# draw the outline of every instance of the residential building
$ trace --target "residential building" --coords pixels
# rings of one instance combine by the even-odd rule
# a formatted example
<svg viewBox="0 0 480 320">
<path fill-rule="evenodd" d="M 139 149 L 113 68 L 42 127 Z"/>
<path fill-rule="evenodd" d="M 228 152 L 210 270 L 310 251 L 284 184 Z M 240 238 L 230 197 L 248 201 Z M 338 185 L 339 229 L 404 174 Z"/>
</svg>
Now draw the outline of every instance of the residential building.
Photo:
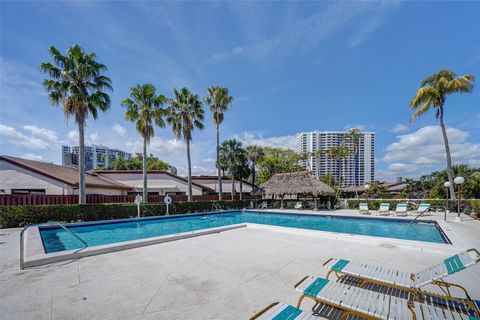
<svg viewBox="0 0 480 320">
<path fill-rule="evenodd" d="M 185 178 L 164 170 L 148 170 L 148 175 L 147 192 L 151 195 L 186 195 L 188 188 L 188 180 Z M 128 193 L 142 193 L 143 189 L 143 170 L 97 170 L 94 172 L 99 175 L 119 182 L 130 187 L 132 189 Z M 200 195 L 213 194 L 215 191 L 210 187 L 197 183 L 192 180 L 192 195 Z"/>
<path fill-rule="evenodd" d="M 218 193 L 219 188 L 218 184 L 218 176 L 210 175 L 201 175 L 197 176 L 192 176 L 192 181 L 199 184 L 206 186 L 214 190 L 215 193 Z M 240 188 L 242 188 L 243 193 L 250 194 L 253 188 L 253 186 L 248 182 L 243 179 L 241 184 L 239 180 L 235 180 L 234 184 L 235 192 L 238 193 L 240 192 Z M 230 195 L 232 190 L 232 179 L 226 176 L 222 176 L 222 195 L 226 196 Z"/>
<path fill-rule="evenodd" d="M 0 156 L 0 194 L 50 195 L 78 195 L 79 181 L 78 167 L 57 165 L 52 163 L 31 160 L 8 156 Z M 86 173 L 86 194 L 118 195 L 141 194 L 143 190 L 143 170 L 94 170 Z M 188 188 L 188 179 L 165 170 L 148 170 L 148 195 L 186 195 Z M 192 195 L 196 196 L 205 195 L 213 195 L 218 192 L 218 181 L 216 176 L 192 176 Z M 230 194 L 232 182 L 230 178 L 222 177 L 224 195 Z M 248 182 L 242 181 L 242 189 L 245 194 L 251 193 L 252 186 Z M 240 190 L 240 181 L 234 182 L 237 195 Z"/>
<path fill-rule="evenodd" d="M 352 185 L 356 186 L 365 184 L 375 180 L 375 132 L 361 132 L 357 141 L 356 140 L 357 153 L 353 154 L 354 147 L 352 141 L 348 137 L 348 131 L 314 131 L 301 133 L 298 137 L 297 144 L 297 152 L 304 153 L 308 155 L 305 160 L 301 161 L 301 165 L 317 177 L 331 175 L 343 181 L 343 186 L 348 186 Z M 353 152 L 343 159 L 335 159 L 328 157 L 325 153 L 329 148 L 342 146 L 343 145 Z M 324 151 L 318 153 L 317 151 Z"/>
<path fill-rule="evenodd" d="M 0 156 L 0 191 L 4 194 L 19 194 L 74 195 L 78 195 L 79 181 L 79 173 L 77 168 L 39 161 L 30 160 L 8 156 Z M 121 183 L 92 173 L 86 173 L 86 194 L 120 195 L 126 194 L 132 187 Z"/>
<path fill-rule="evenodd" d="M 85 146 L 85 170 L 92 170 L 98 168 L 104 168 L 108 167 L 109 163 L 114 160 L 118 158 L 130 159 L 132 156 L 132 154 L 118 149 L 112 149 L 105 146 L 97 145 L 93 145 L 91 146 Z M 64 145 L 62 148 L 62 164 L 68 166 L 78 166 L 79 146 L 68 146 Z"/>
</svg>

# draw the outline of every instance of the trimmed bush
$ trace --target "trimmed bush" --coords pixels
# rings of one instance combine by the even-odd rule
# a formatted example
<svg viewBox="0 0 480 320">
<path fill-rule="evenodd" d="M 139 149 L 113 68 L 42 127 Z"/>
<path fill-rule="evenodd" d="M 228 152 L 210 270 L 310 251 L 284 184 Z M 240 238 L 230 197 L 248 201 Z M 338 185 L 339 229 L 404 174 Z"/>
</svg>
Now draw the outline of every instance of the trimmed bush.
<svg viewBox="0 0 480 320">
<path fill-rule="evenodd" d="M 56 205 L 20 206 L 4 206 L 0 207 L 0 228 L 5 228 L 22 227 L 27 225 L 44 223 L 50 221 L 57 221 L 63 223 L 89 221 L 107 220 L 127 218 L 132 218 L 137 216 L 137 208 L 136 204 L 115 203 L 110 204 Z M 169 206 L 169 214 L 180 214 L 212 211 L 212 206 L 214 203 L 219 204 L 225 210 L 245 208 L 249 201 L 198 201 L 194 202 L 174 202 Z M 163 203 L 150 203 L 142 207 L 142 216 L 150 216 L 165 215 L 167 206 Z"/>
</svg>

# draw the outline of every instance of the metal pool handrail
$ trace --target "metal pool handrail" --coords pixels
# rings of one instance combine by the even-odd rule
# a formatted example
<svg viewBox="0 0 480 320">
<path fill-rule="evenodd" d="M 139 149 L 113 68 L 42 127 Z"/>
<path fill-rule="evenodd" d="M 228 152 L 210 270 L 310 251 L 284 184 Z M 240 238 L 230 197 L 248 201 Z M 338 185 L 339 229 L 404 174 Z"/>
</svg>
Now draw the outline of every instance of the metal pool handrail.
<svg viewBox="0 0 480 320">
<path fill-rule="evenodd" d="M 215 203 L 213 203 L 212 206 L 212 208 L 216 210 L 217 211 L 222 211 L 223 209 L 219 204 Z"/>
<path fill-rule="evenodd" d="M 23 270 L 24 268 L 24 234 L 27 229 L 31 227 L 38 226 L 43 226 L 51 224 L 55 224 L 59 226 L 66 231 L 71 234 L 80 241 L 84 246 L 79 250 L 82 250 L 89 246 L 88 245 L 85 241 L 74 232 L 66 227 L 62 224 L 56 221 L 49 221 L 48 223 L 38 224 L 34 224 L 26 226 L 21 230 L 20 235 L 20 269 Z"/>
</svg>

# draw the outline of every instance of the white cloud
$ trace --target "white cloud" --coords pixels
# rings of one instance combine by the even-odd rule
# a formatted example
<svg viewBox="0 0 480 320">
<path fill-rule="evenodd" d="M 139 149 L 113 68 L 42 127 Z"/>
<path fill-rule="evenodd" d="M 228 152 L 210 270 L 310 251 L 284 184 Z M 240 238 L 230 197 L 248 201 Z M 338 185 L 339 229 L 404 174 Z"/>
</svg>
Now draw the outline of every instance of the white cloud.
<svg viewBox="0 0 480 320">
<path fill-rule="evenodd" d="M 100 140 L 100 138 L 98 132 L 99 131 L 95 131 L 95 132 L 88 134 L 88 136 L 90 144 L 96 145 L 99 144 Z"/>
<path fill-rule="evenodd" d="M 28 132 L 33 136 L 52 142 L 57 143 L 61 143 L 60 139 L 58 137 L 58 133 L 54 131 L 49 129 L 43 128 L 41 128 L 36 125 L 27 125 L 23 126 L 23 129 Z"/>
<path fill-rule="evenodd" d="M 351 125 L 353 124 L 346 124 L 348 125 L 344 126 L 344 130 L 355 129 L 359 129 L 360 131 L 364 131 L 370 128 L 369 127 L 369 126 L 362 124 L 357 124 Z"/>
<path fill-rule="evenodd" d="M 321 43 L 326 41 L 346 27 L 353 25 L 357 30 L 352 37 L 350 41 L 350 46 L 355 46 L 359 44 L 374 30 L 382 24 L 386 14 L 391 11 L 392 5 L 398 6 L 397 2 L 390 1 L 386 2 L 346 2 L 341 1 L 330 4 L 326 9 L 315 12 L 307 18 L 298 19 L 290 26 L 283 29 L 286 30 L 270 38 L 254 44 L 249 44 L 235 47 L 229 51 L 215 54 L 212 56 L 212 60 L 223 59 L 236 56 L 242 56 L 253 61 L 260 61 L 269 56 L 275 54 L 298 54 L 299 51 L 315 47 Z M 372 16 L 372 11 L 376 17 L 375 21 L 371 22 Z"/>
<path fill-rule="evenodd" d="M 436 126 L 427 126 L 411 133 L 397 136 L 397 141 L 387 146 L 387 150 L 381 161 L 388 165 L 388 171 L 379 171 L 378 174 L 385 177 L 390 177 L 402 175 L 410 175 L 415 176 L 445 167 L 446 157 L 442 133 L 440 127 Z M 453 163 L 462 163 L 474 166 L 480 166 L 480 144 L 476 144 L 468 141 L 469 133 L 460 129 L 452 128 L 447 128 L 447 132 Z"/>
<path fill-rule="evenodd" d="M 167 139 L 162 137 L 154 136 L 151 140 L 148 149 L 148 153 L 154 153 L 160 157 L 165 156 L 169 156 L 173 154 L 182 154 L 186 150 L 182 141 L 178 141 L 174 139 Z M 142 152 L 143 148 L 143 139 L 140 137 L 128 140 L 125 143 L 125 145 L 130 152 Z"/>
<path fill-rule="evenodd" d="M 33 160 L 35 160 L 39 161 L 43 160 L 43 156 L 29 153 L 30 154 L 26 154 L 21 157 L 23 158 Z"/>
<path fill-rule="evenodd" d="M 53 144 L 51 140 L 36 136 L 30 132 L 23 133 L 12 127 L 0 124 L 0 136 L 4 139 L 10 144 L 16 146 L 21 146 L 29 150 L 44 150 L 51 149 L 56 146 Z M 36 129 L 41 129 L 40 127 Z"/>
<path fill-rule="evenodd" d="M 67 135 L 70 140 L 71 143 L 74 144 L 78 144 L 79 138 L 79 134 L 78 130 L 70 130 Z"/>
<path fill-rule="evenodd" d="M 410 131 L 410 127 L 406 125 L 398 123 L 391 129 L 388 131 L 395 133 L 404 133 Z"/>
<path fill-rule="evenodd" d="M 215 175 L 216 173 L 215 169 L 202 167 L 200 166 L 192 165 L 191 171 L 192 173 L 192 175 Z M 182 176 L 186 176 L 188 175 L 188 171 L 186 167 L 177 167 L 177 171 L 178 175 Z"/>
<path fill-rule="evenodd" d="M 125 128 L 118 124 L 115 124 L 112 128 L 116 133 L 122 137 L 124 137 L 125 136 L 127 132 Z"/>
<path fill-rule="evenodd" d="M 230 138 L 236 139 L 240 141 L 245 145 L 254 145 L 274 147 L 294 149 L 295 151 L 297 142 L 298 134 L 294 135 L 274 136 L 269 137 L 265 137 L 261 134 L 249 132 L 244 132 L 233 136 Z"/>
<path fill-rule="evenodd" d="M 360 23 L 356 28 L 352 34 L 349 40 L 349 47 L 356 47 L 362 43 L 369 35 L 383 24 L 387 16 L 400 5 L 400 1 L 381 1 L 377 7 L 373 11 L 366 20 Z"/>
</svg>

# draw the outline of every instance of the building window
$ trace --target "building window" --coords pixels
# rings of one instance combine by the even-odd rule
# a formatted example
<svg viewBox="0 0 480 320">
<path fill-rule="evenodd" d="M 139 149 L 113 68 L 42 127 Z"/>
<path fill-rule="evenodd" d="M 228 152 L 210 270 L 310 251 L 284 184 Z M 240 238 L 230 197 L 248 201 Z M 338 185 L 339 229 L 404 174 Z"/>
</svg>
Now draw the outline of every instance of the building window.
<svg viewBox="0 0 480 320">
<path fill-rule="evenodd" d="M 45 189 L 11 189 L 11 194 L 15 194 L 32 195 L 44 195 L 46 194 Z"/>
</svg>

